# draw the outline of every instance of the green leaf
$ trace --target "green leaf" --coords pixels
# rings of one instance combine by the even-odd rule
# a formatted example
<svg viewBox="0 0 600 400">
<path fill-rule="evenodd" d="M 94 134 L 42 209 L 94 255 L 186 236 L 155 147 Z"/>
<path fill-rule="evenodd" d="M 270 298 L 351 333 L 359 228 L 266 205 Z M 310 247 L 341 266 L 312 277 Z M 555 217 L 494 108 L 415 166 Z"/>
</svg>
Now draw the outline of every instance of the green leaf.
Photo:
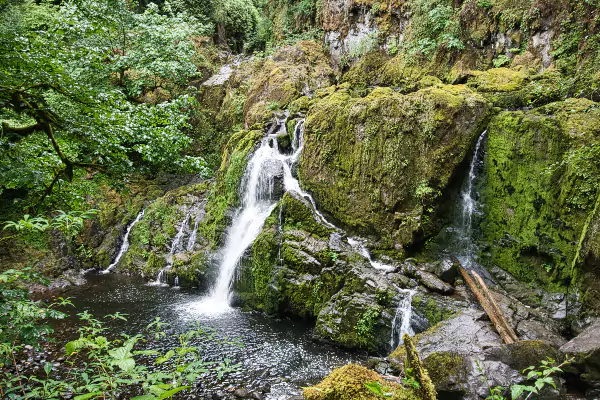
<svg viewBox="0 0 600 400">
<path fill-rule="evenodd" d="M 511 397 L 513 400 L 517 400 L 524 392 L 526 388 L 525 386 L 521 385 L 513 385 L 511 388 Z"/>
<path fill-rule="evenodd" d="M 99 391 L 91 393 L 75 396 L 77 397 L 74 397 L 74 400 L 85 400 L 94 398 L 99 397 L 103 395 L 103 393 L 102 391 Z"/>
<path fill-rule="evenodd" d="M 51 371 L 52 369 L 52 364 L 50 363 L 45 363 L 44 366 L 44 370 L 47 376 Z"/>
<path fill-rule="evenodd" d="M 159 398 L 160 400 L 165 399 L 172 396 L 177 393 L 183 390 L 191 388 L 191 386 L 181 386 L 163 393 L 161 394 Z"/>
<path fill-rule="evenodd" d="M 113 364 L 118 366 L 122 370 L 126 372 L 128 372 L 132 371 L 135 367 L 135 360 L 132 358 L 128 358 L 126 359 L 113 361 Z"/>
</svg>

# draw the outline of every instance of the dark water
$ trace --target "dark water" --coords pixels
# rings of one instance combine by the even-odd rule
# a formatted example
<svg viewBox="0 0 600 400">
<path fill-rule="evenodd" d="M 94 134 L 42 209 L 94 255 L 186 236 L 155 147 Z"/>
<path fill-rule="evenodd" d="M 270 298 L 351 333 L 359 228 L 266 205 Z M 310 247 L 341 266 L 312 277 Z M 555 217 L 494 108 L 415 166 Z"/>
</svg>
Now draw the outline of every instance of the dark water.
<svg viewBox="0 0 600 400">
<path fill-rule="evenodd" d="M 251 391 L 260 390 L 266 392 L 266 399 L 287 399 L 301 392 L 301 387 L 318 382 L 334 368 L 355 361 L 359 361 L 363 357 L 323 344 L 313 342 L 311 328 L 303 321 L 270 318 L 258 313 L 246 312 L 235 309 L 228 313 L 215 316 L 202 315 L 195 307 L 203 296 L 198 291 L 148 286 L 139 278 L 114 275 L 94 276 L 88 276 L 88 285 L 70 289 L 60 295 L 70 297 L 76 307 L 76 312 L 87 310 L 97 318 L 117 312 L 128 314 L 128 321 L 115 321 L 109 325 L 111 333 L 139 334 L 157 316 L 170 325 L 168 333 L 176 334 L 194 328 L 197 323 L 213 330 L 217 338 L 237 339 L 244 347 L 212 341 L 206 346 L 204 355 L 207 360 L 220 360 L 227 358 L 242 365 L 238 372 L 226 376 L 220 381 L 213 377 L 203 380 L 200 388 L 196 389 L 197 394 L 210 394 L 221 390 L 225 392 L 242 387 Z M 57 326 L 57 335 L 65 339 L 74 334 L 73 318 Z M 167 339 L 158 346 L 168 349 L 177 345 L 174 339 Z"/>
</svg>

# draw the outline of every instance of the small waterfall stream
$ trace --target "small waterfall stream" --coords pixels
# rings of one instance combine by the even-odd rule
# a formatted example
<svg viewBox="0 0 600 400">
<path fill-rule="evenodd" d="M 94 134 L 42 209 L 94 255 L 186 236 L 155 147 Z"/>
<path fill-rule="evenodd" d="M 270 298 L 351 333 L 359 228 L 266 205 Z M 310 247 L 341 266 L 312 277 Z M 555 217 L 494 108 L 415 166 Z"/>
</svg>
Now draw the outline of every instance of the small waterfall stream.
<svg viewBox="0 0 600 400">
<path fill-rule="evenodd" d="M 112 270 L 118 263 L 124 254 L 125 254 L 129 247 L 129 236 L 132 229 L 144 216 L 145 209 L 143 209 L 137 216 L 128 226 L 125 233 L 122 244 L 118 253 L 115 259 L 105 270 L 101 271 L 102 274 L 106 274 L 111 272 Z"/>
<path fill-rule="evenodd" d="M 396 311 L 396 313 L 392 322 L 392 329 L 390 343 L 391 350 L 393 350 L 399 345 L 403 343 L 403 339 L 402 338 L 404 334 L 414 335 L 414 332 L 411 326 L 412 310 L 412 299 L 417 290 L 413 289 L 403 289 L 396 287 L 399 292 L 404 294 L 404 298 L 400 301 Z"/>
<path fill-rule="evenodd" d="M 298 182 L 292 175 L 291 168 L 298 159 L 302 149 L 302 132 L 304 120 L 300 120 L 296 125 L 293 141 L 294 145 L 292 155 L 285 155 L 279 148 L 277 138 L 287 132 L 286 126 L 287 114 L 277 120 L 276 127 L 262 139 L 260 146 L 254 153 L 249 161 L 242 181 L 243 195 L 240 207 L 237 211 L 227 232 L 227 239 L 223 249 L 218 278 L 208 297 L 203 300 L 199 307 L 206 313 L 220 313 L 230 309 L 231 285 L 236 268 L 245 252 L 252 244 L 261 231 L 265 221 L 274 209 L 279 199 L 274 197 L 276 181 L 283 169 L 283 182 L 285 191 L 295 190 L 302 194 Z"/>
<path fill-rule="evenodd" d="M 155 281 L 149 283 L 149 285 L 156 286 L 168 286 L 168 272 L 172 267 L 174 262 L 173 258 L 175 254 L 184 250 L 183 243 L 185 234 L 189 224 L 189 221 L 194 210 L 193 208 L 186 213 L 174 238 L 170 248 L 169 254 L 169 258 L 166 266 L 160 270 Z"/>
<path fill-rule="evenodd" d="M 475 187 L 476 182 L 479 176 L 479 170 L 483 164 L 483 143 L 488 130 L 486 130 L 478 138 L 469 168 L 469 172 L 463 189 L 461 193 L 461 213 L 456 233 L 457 246 L 458 252 L 456 256 L 462 266 L 468 269 L 475 269 L 479 272 L 485 275 L 489 275 L 485 270 L 478 265 L 476 261 L 478 248 L 473 237 L 473 219 L 479 212 Z"/>
</svg>

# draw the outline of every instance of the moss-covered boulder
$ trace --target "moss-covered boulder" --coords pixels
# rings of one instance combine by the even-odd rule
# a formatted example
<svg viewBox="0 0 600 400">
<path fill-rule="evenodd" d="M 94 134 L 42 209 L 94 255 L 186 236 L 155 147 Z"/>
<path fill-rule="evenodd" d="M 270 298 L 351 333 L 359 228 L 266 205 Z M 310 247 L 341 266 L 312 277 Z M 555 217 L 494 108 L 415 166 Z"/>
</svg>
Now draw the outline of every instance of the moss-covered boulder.
<svg viewBox="0 0 600 400">
<path fill-rule="evenodd" d="M 253 77 L 249 88 L 244 106 L 244 118 L 246 126 L 251 126 L 255 123 L 264 121 L 272 116 L 274 111 L 285 108 L 289 103 L 302 95 L 306 91 L 328 86 L 332 83 L 335 75 L 329 64 L 328 60 L 319 44 L 313 41 L 301 41 L 292 46 L 283 47 L 276 54 L 264 61 Z"/>
<path fill-rule="evenodd" d="M 380 241 L 380 247 L 399 250 L 418 242 L 438 229 L 440 221 L 436 212 L 448 188 L 449 182 L 468 152 L 475 138 L 484 129 L 490 106 L 481 96 L 462 85 L 437 85 L 404 96 L 388 88 L 377 88 L 364 98 L 355 98 L 344 88 L 311 103 L 305 126 L 305 144 L 299 172 L 302 184 L 312 192 L 320 209 L 349 231 L 372 236 Z"/>
<path fill-rule="evenodd" d="M 489 321 L 482 319 L 483 313 L 469 308 L 457 314 L 452 318 L 439 323 L 428 330 L 414 336 L 413 340 L 440 398 L 454 398 L 475 399 L 489 397 L 489 388 L 496 386 L 509 387 L 514 384 L 523 384 L 528 380 L 520 371 L 530 366 L 539 367 L 540 363 L 548 357 L 558 359 L 558 348 L 544 341 L 527 340 L 507 345 L 502 342 Z M 401 344 L 389 357 L 393 367 L 399 372 L 403 370 L 407 355 L 405 347 Z M 559 392 L 552 392 L 548 398 L 557 398 Z"/>
<path fill-rule="evenodd" d="M 376 372 L 355 364 L 351 364 L 334 370 L 321 382 L 314 386 L 305 388 L 303 392 L 304 398 L 308 400 L 372 400 L 381 399 L 380 395 L 370 390 L 365 386 L 368 384 L 373 384 L 382 389 L 384 393 L 389 393 L 385 398 L 400 400 L 417 400 L 419 398 L 412 388 L 404 387 L 395 381 L 390 381 L 386 380 Z"/>
<path fill-rule="evenodd" d="M 546 71 L 539 74 L 532 74 L 522 69 L 495 68 L 484 71 L 471 71 L 472 76 L 468 81 L 467 85 L 481 93 L 484 97 L 498 107 L 513 109 L 522 107 L 539 106 L 565 98 L 569 88 L 569 81 L 559 72 L 555 70 Z"/>
<path fill-rule="evenodd" d="M 208 249 L 210 243 L 206 238 L 194 231 L 204 218 L 204 208 L 211 184 L 206 182 L 198 184 L 185 186 L 169 191 L 163 196 L 151 202 L 145 209 L 143 217 L 132 227 L 129 237 L 129 248 L 115 268 L 116 271 L 137 274 L 152 280 L 156 278 L 159 271 L 169 265 L 173 266 L 169 271 L 169 279 L 170 283 L 175 276 L 179 276 L 181 283 L 194 284 L 199 277 L 206 273 L 206 259 L 195 256 L 194 252 Z M 179 234 L 179 247 L 172 253 L 173 240 Z"/>
<path fill-rule="evenodd" d="M 484 175 L 481 202 L 485 205 L 481 227 L 484 241 L 489 244 L 490 261 L 506 270 L 522 281 L 533 282 L 558 290 L 565 289 L 576 272 L 572 270 L 573 259 L 579 248 L 580 237 L 589 215 L 593 211 L 598 188 L 600 167 L 596 162 L 600 140 L 600 109 L 597 104 L 585 99 L 570 99 L 563 102 L 554 103 L 529 111 L 504 112 L 493 118 L 489 126 L 489 139 L 484 165 Z"/>
</svg>

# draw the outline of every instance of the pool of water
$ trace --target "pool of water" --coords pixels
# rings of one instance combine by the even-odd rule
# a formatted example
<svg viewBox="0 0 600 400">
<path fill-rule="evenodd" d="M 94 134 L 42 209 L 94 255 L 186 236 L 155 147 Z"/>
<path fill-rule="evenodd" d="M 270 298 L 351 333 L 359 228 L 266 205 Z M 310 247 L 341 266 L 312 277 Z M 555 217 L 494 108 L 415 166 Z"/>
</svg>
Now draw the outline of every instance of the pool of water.
<svg viewBox="0 0 600 400">
<path fill-rule="evenodd" d="M 128 314 L 128 321 L 116 320 L 108 325 L 113 334 L 123 333 L 132 334 L 140 333 L 157 316 L 169 324 L 168 332 L 174 334 L 189 330 L 199 323 L 206 328 L 210 328 L 218 339 L 235 339 L 242 343 L 241 347 L 223 341 L 211 341 L 205 348 L 205 359 L 210 360 L 220 360 L 227 358 L 242 365 L 238 371 L 228 375 L 221 380 L 213 378 L 202 380 L 194 393 L 210 399 L 215 393 L 227 394 L 238 388 L 264 393 L 266 399 L 278 400 L 289 399 L 301 393 L 301 387 L 316 383 L 334 368 L 348 363 L 364 360 L 364 355 L 352 353 L 312 340 L 312 328 L 307 322 L 289 319 L 271 318 L 255 312 L 244 312 L 238 309 L 216 315 L 204 314 L 200 305 L 203 295 L 196 290 L 149 286 L 140 278 L 110 274 L 101 276 L 95 275 L 88 276 L 88 284 L 70 288 L 59 295 L 70 297 L 76 308 L 76 312 L 87 310 L 98 318 L 117 312 Z M 74 316 L 56 327 L 58 338 L 67 339 L 75 334 Z M 158 346 L 164 349 L 176 347 L 175 339 L 165 339 Z"/>
</svg>

